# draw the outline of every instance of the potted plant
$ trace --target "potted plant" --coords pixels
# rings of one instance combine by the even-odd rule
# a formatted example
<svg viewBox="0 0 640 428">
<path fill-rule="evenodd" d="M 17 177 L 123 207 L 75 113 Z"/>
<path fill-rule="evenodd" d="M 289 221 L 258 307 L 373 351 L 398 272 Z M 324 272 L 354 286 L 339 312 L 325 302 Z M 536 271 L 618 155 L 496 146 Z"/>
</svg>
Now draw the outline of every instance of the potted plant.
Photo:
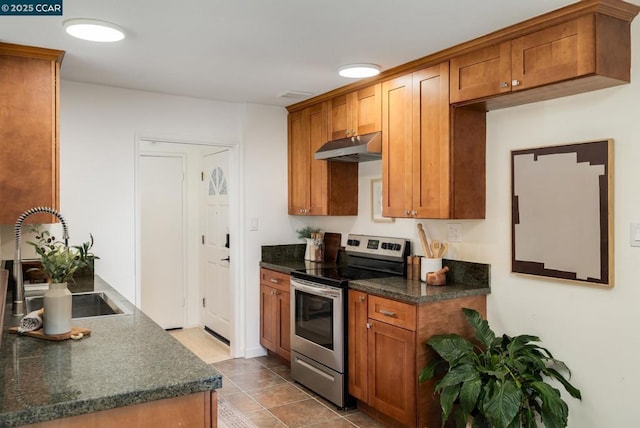
<svg viewBox="0 0 640 428">
<path fill-rule="evenodd" d="M 537 427 L 540 420 L 545 427 L 567 427 L 568 408 L 557 389 L 546 382 L 545 378 L 556 379 L 572 397 L 581 399 L 581 392 L 569 383 L 560 371 L 570 372 L 566 364 L 554 358 L 548 350 L 536 344 L 541 339 L 531 335 L 507 336 L 497 337 L 479 313 L 473 309 L 463 308 L 464 316 L 475 332 L 476 344 L 457 334 L 435 335 L 425 343 L 439 355 L 423 368 L 419 376 L 420 383 L 433 378 L 440 369 L 444 369 L 444 375 L 435 385 L 434 392 L 439 393 L 442 412 L 442 426 L 444 426 L 455 407 L 455 421 L 458 428 L 465 427 L 470 419 L 474 428 L 494 427 L 501 428 Z"/>
<path fill-rule="evenodd" d="M 296 230 L 299 239 L 306 239 L 306 244 L 304 260 L 311 260 L 311 248 L 313 244 L 313 236 L 320 231 L 320 229 L 311 227 L 312 226 L 307 226 L 303 228 Z"/>
<path fill-rule="evenodd" d="M 37 227 L 30 228 L 35 234 L 36 242 L 28 241 L 27 243 L 33 246 L 41 259 L 43 273 L 46 275 L 50 283 L 66 283 L 74 281 L 74 274 L 81 269 L 90 265 L 94 260 L 99 258 L 91 252 L 94 243 L 92 235 L 90 233 L 90 240 L 79 246 L 74 246 L 68 247 L 62 241 L 58 241 L 48 230 L 40 231 Z"/>
<path fill-rule="evenodd" d="M 70 247 L 59 241 L 48 231 L 41 231 L 36 228 L 31 228 L 35 233 L 36 242 L 28 241 L 35 249 L 41 260 L 42 270 L 49 280 L 49 289 L 45 294 L 43 299 L 44 319 L 44 334 L 49 335 L 65 334 L 71 331 L 71 323 L 72 311 L 71 294 L 67 287 L 67 283 L 74 281 L 74 274 L 79 270 L 86 267 L 97 258 L 91 251 L 93 244 L 93 237 L 90 233 L 90 241 L 86 242 L 79 246 Z"/>
</svg>

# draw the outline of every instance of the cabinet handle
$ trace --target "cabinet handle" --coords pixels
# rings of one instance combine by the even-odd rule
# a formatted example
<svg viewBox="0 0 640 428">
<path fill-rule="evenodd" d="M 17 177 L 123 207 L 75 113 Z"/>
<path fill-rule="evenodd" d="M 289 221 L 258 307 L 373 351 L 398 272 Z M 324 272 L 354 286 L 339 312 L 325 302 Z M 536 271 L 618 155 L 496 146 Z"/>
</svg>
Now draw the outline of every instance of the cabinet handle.
<svg viewBox="0 0 640 428">
<path fill-rule="evenodd" d="M 416 216 L 418 214 L 417 210 L 412 210 L 411 215 Z"/>
<path fill-rule="evenodd" d="M 382 309 L 378 311 L 385 316 L 393 317 L 397 317 L 397 314 L 394 312 Z"/>
<path fill-rule="evenodd" d="M 271 277 L 270 282 L 277 284 L 279 284 L 280 280 L 276 278 L 272 278 Z"/>
<path fill-rule="evenodd" d="M 499 87 L 502 88 L 506 88 L 508 87 L 508 83 L 503 81 L 502 83 L 501 81 Z"/>
<path fill-rule="evenodd" d="M 309 212 L 309 209 L 300 209 L 300 213 L 305 214 Z"/>
<path fill-rule="evenodd" d="M 273 292 L 274 296 L 278 296 L 280 293 L 280 291 L 277 291 L 277 290 Z"/>
<path fill-rule="evenodd" d="M 410 214 L 411 216 L 411 211 L 409 210 L 405 210 L 405 215 L 409 216 Z"/>
<path fill-rule="evenodd" d="M 366 299 L 366 297 L 362 296 L 360 296 L 359 299 L 360 302 L 364 302 Z"/>
<path fill-rule="evenodd" d="M 512 81 L 512 86 L 517 86 L 521 85 L 521 81 L 515 79 L 513 80 Z"/>
<path fill-rule="evenodd" d="M 371 324 L 370 323 L 366 323 L 366 328 L 369 329 L 371 328 Z"/>
<path fill-rule="evenodd" d="M 345 130 L 345 136 L 348 137 L 350 136 L 350 132 L 349 130 Z"/>
</svg>

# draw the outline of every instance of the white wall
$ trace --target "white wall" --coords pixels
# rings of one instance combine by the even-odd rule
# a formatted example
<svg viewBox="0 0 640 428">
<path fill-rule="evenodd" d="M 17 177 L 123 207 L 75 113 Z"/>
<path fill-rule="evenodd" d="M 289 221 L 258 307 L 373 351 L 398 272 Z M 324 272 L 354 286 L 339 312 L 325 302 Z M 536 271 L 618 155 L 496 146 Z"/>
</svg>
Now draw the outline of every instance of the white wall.
<svg viewBox="0 0 640 428">
<path fill-rule="evenodd" d="M 207 101 L 63 81 L 61 88 L 60 112 L 61 168 L 61 211 L 68 220 L 72 242 L 82 239 L 91 232 L 95 238 L 95 253 L 102 258 L 96 263 L 96 272 L 131 301 L 135 301 L 135 203 L 134 199 L 136 135 L 182 139 L 224 144 L 239 144 L 242 134 L 241 106 L 229 103 Z"/>
</svg>

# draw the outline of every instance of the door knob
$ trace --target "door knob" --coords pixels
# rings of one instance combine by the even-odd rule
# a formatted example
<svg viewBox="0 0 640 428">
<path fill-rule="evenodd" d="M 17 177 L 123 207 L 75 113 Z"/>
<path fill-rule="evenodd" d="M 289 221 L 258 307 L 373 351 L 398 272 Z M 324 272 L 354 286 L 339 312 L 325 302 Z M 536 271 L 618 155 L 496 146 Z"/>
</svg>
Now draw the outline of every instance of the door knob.
<svg viewBox="0 0 640 428">
<path fill-rule="evenodd" d="M 223 259 L 220 260 L 222 261 L 229 261 L 230 263 L 230 256 L 227 257 Z"/>
</svg>

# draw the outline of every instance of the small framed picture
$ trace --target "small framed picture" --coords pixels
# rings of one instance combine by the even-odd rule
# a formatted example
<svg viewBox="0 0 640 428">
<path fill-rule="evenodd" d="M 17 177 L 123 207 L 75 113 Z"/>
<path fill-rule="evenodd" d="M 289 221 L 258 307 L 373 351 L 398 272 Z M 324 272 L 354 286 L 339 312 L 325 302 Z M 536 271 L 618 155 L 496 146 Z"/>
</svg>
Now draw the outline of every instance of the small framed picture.
<svg viewBox="0 0 640 428">
<path fill-rule="evenodd" d="M 382 178 L 371 179 L 371 217 L 373 222 L 394 222 L 395 219 L 390 217 L 382 217 Z"/>
</svg>

